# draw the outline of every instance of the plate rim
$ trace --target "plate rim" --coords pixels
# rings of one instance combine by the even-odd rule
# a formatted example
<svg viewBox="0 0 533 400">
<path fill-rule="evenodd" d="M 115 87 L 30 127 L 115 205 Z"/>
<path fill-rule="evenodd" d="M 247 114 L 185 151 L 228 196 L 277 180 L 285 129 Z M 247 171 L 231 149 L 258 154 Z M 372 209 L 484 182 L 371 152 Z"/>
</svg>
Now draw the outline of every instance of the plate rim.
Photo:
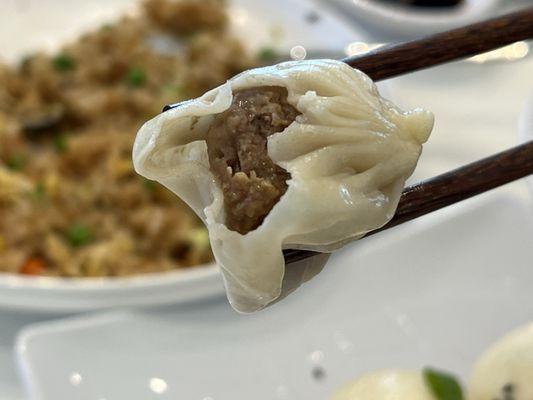
<svg viewBox="0 0 533 400">
<path fill-rule="evenodd" d="M 357 17 L 363 19 L 375 26 L 383 26 L 387 30 L 410 35 L 415 34 L 436 32 L 440 30 L 448 29 L 472 22 L 479 18 L 488 16 L 501 2 L 501 0 L 465 0 L 465 4 L 460 6 L 456 9 L 452 10 L 428 11 L 430 10 L 414 10 L 408 11 L 396 6 L 389 6 L 377 4 L 372 0 L 334 0 L 334 2 L 348 10 L 352 7 L 354 16 L 357 12 Z"/>
<path fill-rule="evenodd" d="M 181 269 L 124 276 L 110 277 L 64 277 L 42 276 L 29 276 L 12 273 L 4 273 L 0 274 L 0 288 L 18 289 L 20 288 L 47 291 L 53 289 L 58 289 L 66 291 L 72 290 L 77 291 L 81 289 L 86 290 L 103 290 L 107 289 L 120 290 L 126 290 L 132 288 L 151 286 L 158 286 L 162 282 L 166 283 L 170 281 L 194 281 L 208 277 L 219 275 L 218 267 L 215 262 L 211 262 Z"/>
<path fill-rule="evenodd" d="M 67 313 L 133 306 L 147 306 L 184 303 L 220 295 L 224 292 L 220 271 L 216 263 L 212 263 L 195 266 L 190 268 L 120 277 L 104 277 L 98 278 L 76 277 L 71 278 L 26 276 L 13 273 L 0 273 L 0 310 L 4 309 L 42 313 Z M 291 0 L 292 5 L 299 7 L 313 8 L 324 15 L 339 21 L 346 32 L 359 35 L 357 25 L 353 27 L 346 23 L 334 12 L 321 4 L 314 5 L 307 0 Z M 239 1 L 238 4 L 253 8 L 253 3 Z M 231 1 L 227 7 L 231 8 L 235 6 Z M 109 305 L 104 306 L 106 299 Z"/>
</svg>

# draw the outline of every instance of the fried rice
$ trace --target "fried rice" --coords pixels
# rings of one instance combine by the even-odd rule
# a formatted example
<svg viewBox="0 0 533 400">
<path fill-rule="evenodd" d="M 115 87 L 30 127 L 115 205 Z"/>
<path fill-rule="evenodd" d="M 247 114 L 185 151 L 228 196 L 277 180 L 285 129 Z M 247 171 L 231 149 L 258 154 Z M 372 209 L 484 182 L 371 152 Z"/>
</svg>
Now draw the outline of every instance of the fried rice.
<svg viewBox="0 0 533 400">
<path fill-rule="evenodd" d="M 256 64 L 256 60 L 245 52 L 241 43 L 228 33 L 228 19 L 222 0 L 148 0 L 136 17 L 128 16 L 84 35 L 55 54 L 36 53 L 24 58 L 18 66 L 0 65 L 0 272 L 71 277 L 116 276 L 177 269 L 206 263 L 212 260 L 207 233 L 197 217 L 164 188 L 135 174 L 131 162 L 131 150 L 135 133 L 142 122 L 160 112 L 163 105 L 199 95 L 239 72 Z"/>
</svg>

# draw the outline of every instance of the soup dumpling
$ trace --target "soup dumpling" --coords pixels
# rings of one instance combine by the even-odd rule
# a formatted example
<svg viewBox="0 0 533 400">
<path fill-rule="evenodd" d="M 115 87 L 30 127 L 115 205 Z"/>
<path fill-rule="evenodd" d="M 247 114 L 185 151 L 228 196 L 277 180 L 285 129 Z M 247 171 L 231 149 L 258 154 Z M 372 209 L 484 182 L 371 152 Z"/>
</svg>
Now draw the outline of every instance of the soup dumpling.
<svg viewBox="0 0 533 400">
<path fill-rule="evenodd" d="M 419 371 L 401 370 L 384 370 L 365 374 L 353 381 L 347 383 L 335 392 L 330 400 L 436 400 L 424 380 L 422 375 Z"/>
<path fill-rule="evenodd" d="M 508 334 L 487 349 L 476 363 L 468 387 L 469 400 L 487 400 L 499 399 L 528 400 L 533 399 L 533 324 L 526 326 Z"/>
<path fill-rule="evenodd" d="M 421 146 L 427 139 L 434 123 L 431 113 L 419 109 L 404 112 L 379 96 L 377 89 L 367 75 L 333 59 L 288 62 L 244 72 L 198 98 L 187 101 L 145 123 L 138 133 L 133 152 L 134 165 L 139 174 L 163 184 L 191 206 L 208 227 L 214 257 L 221 269 L 230 303 L 237 311 L 250 312 L 263 308 L 281 295 L 285 270 L 282 248 L 305 249 L 328 252 L 385 224 L 393 216 L 406 179 L 412 174 L 421 151 Z"/>
</svg>

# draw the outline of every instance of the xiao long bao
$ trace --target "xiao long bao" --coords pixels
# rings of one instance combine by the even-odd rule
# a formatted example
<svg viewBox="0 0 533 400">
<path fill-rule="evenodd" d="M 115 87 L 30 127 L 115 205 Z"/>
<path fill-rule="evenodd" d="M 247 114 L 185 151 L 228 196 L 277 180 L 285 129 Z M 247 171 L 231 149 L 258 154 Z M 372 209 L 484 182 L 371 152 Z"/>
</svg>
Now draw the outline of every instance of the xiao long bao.
<svg viewBox="0 0 533 400">
<path fill-rule="evenodd" d="M 335 60 L 310 60 L 283 63 L 244 72 L 198 98 L 184 102 L 145 123 L 138 133 L 133 151 L 134 166 L 139 174 L 163 184 L 190 205 L 207 226 L 214 255 L 223 275 L 229 301 L 238 312 L 254 312 L 276 300 L 288 288 L 283 288 L 285 271 L 282 249 L 287 248 L 330 252 L 374 229 L 381 227 L 393 216 L 406 179 L 413 173 L 421 151 L 421 145 L 427 140 L 433 125 L 432 113 L 419 109 L 404 112 L 380 96 L 373 82 L 363 73 Z M 297 286 L 316 272 L 316 263 L 324 262 L 328 257 L 318 257 L 297 270 L 292 284 Z M 296 267 L 291 264 L 287 268 L 287 275 Z"/>
</svg>

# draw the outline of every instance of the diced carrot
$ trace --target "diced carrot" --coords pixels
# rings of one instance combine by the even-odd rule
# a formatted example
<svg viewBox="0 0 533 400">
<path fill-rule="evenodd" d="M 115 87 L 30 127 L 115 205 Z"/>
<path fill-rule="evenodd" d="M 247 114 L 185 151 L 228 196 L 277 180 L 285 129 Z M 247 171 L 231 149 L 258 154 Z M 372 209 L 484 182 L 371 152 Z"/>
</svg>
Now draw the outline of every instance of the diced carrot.
<svg viewBox="0 0 533 400">
<path fill-rule="evenodd" d="M 21 267 L 18 272 L 25 275 L 42 275 L 46 269 L 46 265 L 44 260 L 40 258 L 32 257 L 27 260 Z"/>
</svg>

